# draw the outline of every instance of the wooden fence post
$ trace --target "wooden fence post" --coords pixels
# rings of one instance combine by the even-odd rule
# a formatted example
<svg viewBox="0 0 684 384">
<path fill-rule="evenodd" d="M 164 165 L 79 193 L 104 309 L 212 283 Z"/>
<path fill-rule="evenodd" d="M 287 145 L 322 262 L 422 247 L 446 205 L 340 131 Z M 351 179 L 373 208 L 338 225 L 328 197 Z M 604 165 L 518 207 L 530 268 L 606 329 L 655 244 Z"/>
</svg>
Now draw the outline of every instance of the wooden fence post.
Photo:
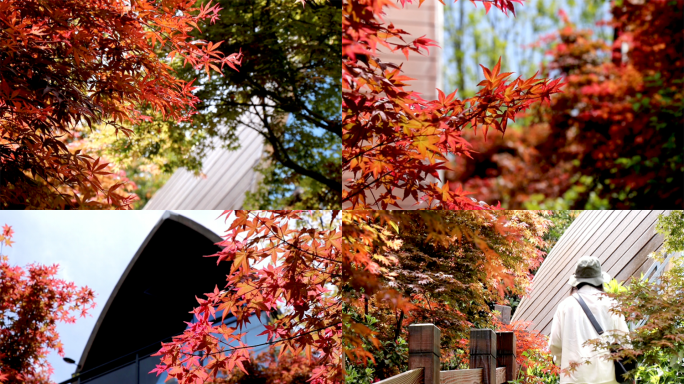
<svg viewBox="0 0 684 384">
<path fill-rule="evenodd" d="M 492 329 L 471 329 L 470 334 L 470 369 L 483 368 L 483 384 L 496 384 L 497 350 L 497 335 Z"/>
<path fill-rule="evenodd" d="M 506 367 L 506 382 L 511 381 L 516 379 L 517 368 L 516 359 L 516 337 L 514 332 L 496 332 L 497 344 L 497 367 Z"/>
<path fill-rule="evenodd" d="M 517 372 L 516 357 L 516 343 L 515 334 L 512 332 L 496 332 L 497 338 L 497 367 L 506 367 L 506 380 L 509 381 L 514 380 Z M 503 324 L 510 324 L 511 318 L 511 307 L 502 305 L 495 304 L 493 308 L 501 314 L 498 317 Z"/>
<path fill-rule="evenodd" d="M 409 354 L 408 369 L 411 370 L 419 368 L 424 368 L 424 379 L 423 384 L 440 384 L 440 340 L 441 334 L 439 328 L 432 324 L 413 324 L 408 327 L 409 333 Z"/>
<path fill-rule="evenodd" d="M 511 318 L 511 307 L 502 305 L 495 304 L 494 309 L 500 313 L 499 319 L 502 323 L 506 324 L 510 324 Z"/>
</svg>

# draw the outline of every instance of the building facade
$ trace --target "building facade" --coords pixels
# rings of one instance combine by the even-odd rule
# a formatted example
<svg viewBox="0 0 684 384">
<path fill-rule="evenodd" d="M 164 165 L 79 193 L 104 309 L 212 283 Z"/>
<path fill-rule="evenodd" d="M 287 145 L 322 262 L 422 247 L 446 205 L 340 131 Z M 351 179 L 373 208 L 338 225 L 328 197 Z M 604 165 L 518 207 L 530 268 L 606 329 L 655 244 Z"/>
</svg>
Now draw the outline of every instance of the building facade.
<svg viewBox="0 0 684 384">
<path fill-rule="evenodd" d="M 206 256 L 214 254 L 221 249 L 215 244 L 222 240 L 219 236 L 196 222 L 175 213 L 165 212 L 133 257 L 108 299 L 93 329 L 79 361 L 77 370 L 72 378 L 62 383 L 117 384 L 163 384 L 167 376 L 148 373 L 160 362 L 160 356 L 151 356 L 160 349 L 162 342 L 169 342 L 173 336 L 180 334 L 186 329 L 186 322 L 193 322 L 193 316 L 189 313 L 197 304 L 196 298 L 213 291 L 215 286 L 221 287 L 221 283 L 230 271 L 229 263 L 216 264 L 216 258 Z M 253 319 L 252 328 L 248 329 L 245 344 L 252 345 L 266 342 L 266 336 L 255 336 L 264 330 L 263 325 L 257 319 Z M 229 325 L 236 320 L 229 315 L 224 322 Z"/>
<path fill-rule="evenodd" d="M 186 210 L 241 209 L 244 201 L 246 192 L 255 190 L 260 174 L 253 169 L 260 161 L 264 151 L 263 139 L 256 131 L 243 126 L 238 135 L 241 146 L 237 151 L 229 151 L 222 148 L 219 141 L 215 142 L 216 148 L 210 152 L 203 161 L 202 176 L 197 176 L 192 172 L 182 168 L 175 171 L 169 179 L 153 196 L 143 209 L 150 210 L 163 210 L 167 209 Z"/>
</svg>

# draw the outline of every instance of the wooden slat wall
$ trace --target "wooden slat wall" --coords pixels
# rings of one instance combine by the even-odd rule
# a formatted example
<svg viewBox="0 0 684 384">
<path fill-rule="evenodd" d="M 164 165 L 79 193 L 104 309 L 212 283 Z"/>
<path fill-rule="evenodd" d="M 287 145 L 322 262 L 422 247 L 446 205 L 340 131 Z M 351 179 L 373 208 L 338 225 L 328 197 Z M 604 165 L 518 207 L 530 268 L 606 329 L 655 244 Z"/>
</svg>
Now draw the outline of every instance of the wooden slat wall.
<svg viewBox="0 0 684 384">
<path fill-rule="evenodd" d="M 252 129 L 244 128 L 237 134 L 241 143 L 241 148 L 236 151 L 228 151 L 220 148 L 213 150 L 204 160 L 203 171 L 207 178 L 198 177 L 184 169 L 177 170 L 162 188 L 160 188 L 145 206 L 144 209 L 162 210 L 169 209 L 183 210 L 216 209 L 241 209 L 245 196 L 245 192 L 252 189 L 258 176 L 253 169 L 261 157 L 264 150 L 263 139 Z"/>
<path fill-rule="evenodd" d="M 566 231 L 546 259 L 535 276 L 530 294 L 522 300 L 512 320 L 532 321 L 531 327 L 549 335 L 552 319 L 558 304 L 569 295 L 571 287 L 566 283 L 574 270 L 578 259 L 583 255 L 596 256 L 601 262 L 602 268 L 619 281 L 628 280 L 632 275 L 637 277 L 649 267 L 652 261 L 646 257 L 662 245 L 662 237 L 654 232 L 657 216 L 668 211 L 583 211 Z"/>
<path fill-rule="evenodd" d="M 408 41 L 423 36 L 436 41 L 438 45 L 443 46 L 443 5 L 436 1 L 426 1 L 419 8 L 418 1 L 414 0 L 414 4 L 407 3 L 403 9 L 397 1 L 397 9 L 388 9 L 384 20 L 394 23 L 395 27 L 402 29 L 408 32 L 410 36 L 404 38 Z M 422 97 L 429 100 L 438 98 L 435 88 L 441 88 L 441 62 L 442 48 L 430 47 L 430 54 L 426 56 L 413 52 L 409 52 L 409 60 L 399 51 L 393 53 L 388 51 L 385 47 L 379 47 L 383 51 L 378 55 L 382 61 L 390 61 L 397 64 L 403 63 L 403 73 L 407 76 L 418 80 L 410 82 L 414 91 L 421 93 Z"/>
</svg>

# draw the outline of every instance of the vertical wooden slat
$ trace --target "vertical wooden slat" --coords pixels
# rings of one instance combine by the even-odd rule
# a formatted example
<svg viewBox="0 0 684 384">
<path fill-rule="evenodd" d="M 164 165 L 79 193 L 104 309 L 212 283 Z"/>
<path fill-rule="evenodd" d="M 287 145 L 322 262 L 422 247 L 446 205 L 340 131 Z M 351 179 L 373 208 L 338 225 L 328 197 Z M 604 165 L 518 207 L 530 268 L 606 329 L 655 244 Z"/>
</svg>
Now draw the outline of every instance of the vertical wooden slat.
<svg viewBox="0 0 684 384">
<path fill-rule="evenodd" d="M 490 329 L 471 329 L 470 336 L 470 369 L 483 368 L 483 384 L 495 384 L 496 380 L 497 350 L 497 337 L 495 332 Z"/>
<path fill-rule="evenodd" d="M 496 332 L 497 346 L 497 367 L 506 367 L 506 381 L 510 381 L 515 380 L 515 376 L 517 372 L 516 357 L 516 338 L 514 332 Z"/>
<path fill-rule="evenodd" d="M 440 384 L 440 340 L 441 334 L 439 329 L 434 324 L 414 324 L 409 326 L 409 370 L 424 368 L 424 384 Z"/>
<path fill-rule="evenodd" d="M 495 304 L 494 309 L 500 313 L 499 318 L 500 321 L 505 324 L 510 324 L 511 318 L 511 307 L 502 305 Z"/>
</svg>

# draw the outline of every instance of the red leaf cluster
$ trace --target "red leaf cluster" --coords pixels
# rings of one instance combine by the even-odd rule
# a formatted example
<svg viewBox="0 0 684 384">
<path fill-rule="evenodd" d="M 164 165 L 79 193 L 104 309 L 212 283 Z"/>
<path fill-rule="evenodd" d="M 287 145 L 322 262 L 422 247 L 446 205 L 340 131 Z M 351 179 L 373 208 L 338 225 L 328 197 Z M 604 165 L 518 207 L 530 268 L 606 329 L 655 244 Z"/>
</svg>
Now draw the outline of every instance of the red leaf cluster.
<svg viewBox="0 0 684 384">
<path fill-rule="evenodd" d="M 510 324 L 505 324 L 498 318 L 494 316 L 493 321 L 496 331 L 510 332 L 514 332 L 516 339 L 516 361 L 519 371 L 517 374 L 522 383 L 530 383 L 540 384 L 544 382 L 540 378 L 529 374 L 527 370 L 537 368 L 540 372 L 552 375 L 559 375 L 561 369 L 553 363 L 553 358 L 548 349 L 548 337 L 535 330 L 529 330 L 532 322 L 518 321 L 511 322 Z"/>
<path fill-rule="evenodd" d="M 212 257 L 218 257 L 218 262 L 231 262 L 231 269 L 223 289 L 206 294 L 206 299 L 198 299 L 198 305 L 192 312 L 196 319 L 183 334 L 164 344 L 158 353 L 161 357 L 161 363 L 153 372 L 161 373 L 166 371 L 181 383 L 200 383 L 223 372 L 232 372 L 239 369 L 246 373 L 245 365 L 252 361 L 249 351 L 254 347 L 243 343 L 244 329 L 255 316 L 261 320 L 264 314 L 272 318 L 264 325 L 269 344 L 277 346 L 280 356 L 287 354 L 305 358 L 311 368 L 310 382 L 317 384 L 341 382 L 340 351 L 341 336 L 340 303 L 337 291 L 341 274 L 341 229 L 336 218 L 338 211 L 333 211 L 326 229 L 321 229 L 308 219 L 308 214 L 297 211 L 225 211 L 226 218 L 235 215 L 223 242 L 218 243 L 224 249 Z M 230 314 L 236 317 L 235 327 L 228 327 L 217 319 L 224 319 Z"/>
<path fill-rule="evenodd" d="M 681 152 L 683 139 L 684 71 L 684 22 L 680 16 L 684 10 L 684 0 L 629 1 L 613 2 L 611 25 L 614 29 L 615 39 L 611 45 L 592 36 L 591 31 L 577 29 L 565 18 L 565 24 L 555 37 L 555 43 L 548 52 L 552 59 L 548 66 L 549 71 L 562 74 L 568 80 L 563 93 L 553 99 L 548 107 L 533 108 L 524 120 L 525 128 L 510 130 L 503 139 L 486 142 L 477 137 L 467 137 L 479 153 L 473 160 L 458 158 L 450 178 L 453 190 L 468 189 L 484 200 L 504 201 L 508 208 L 520 208 L 533 199 L 563 200 L 562 205 L 574 208 L 661 208 L 681 207 L 684 202 L 684 159 Z"/>
<path fill-rule="evenodd" d="M 442 330 L 443 361 L 453 358 L 461 338 L 468 334 L 469 327 L 489 325 L 489 319 L 480 315 L 490 313 L 488 303 L 497 302 L 504 303 L 506 295 L 515 296 L 524 294 L 533 276 L 530 271 L 538 269 L 544 254 L 538 247 L 545 247 L 543 236 L 549 228 L 549 221 L 535 211 L 474 210 L 470 211 L 392 211 L 350 210 L 343 213 L 343 249 L 344 299 L 348 309 L 342 314 L 346 329 L 344 339 L 348 361 L 360 366 L 374 360 L 374 351 L 366 347 L 382 348 L 383 343 L 396 342 L 411 323 L 433 323 Z M 372 330 L 363 318 L 367 315 L 378 319 L 377 331 Z M 383 379 L 388 372 L 381 362 L 376 362 L 376 373 Z"/>
<path fill-rule="evenodd" d="M 79 151 L 70 151 L 64 139 L 78 125 L 105 124 L 128 136 L 131 131 L 123 126 L 149 120 L 141 111 L 149 107 L 166 118 L 181 121 L 193 114 L 195 105 L 199 100 L 192 94 L 193 84 L 175 78 L 169 61 L 175 58 L 209 73 L 213 70 L 220 73 L 225 65 L 235 69 L 240 62 L 241 54 L 222 55 L 217 49 L 219 44 L 206 43 L 191 36 L 190 32 L 205 20 L 215 20 L 221 7 L 210 2 L 197 8 L 194 0 L 170 0 L 161 2 L 150 0 L 67 0 L 55 2 L 36 0 L 8 0 L 0 3 L 0 168 L 0 199 L 6 207 L 52 208 L 101 206 L 93 196 L 102 195 L 110 206 L 118 208 L 126 207 L 132 199 L 115 192 L 122 183 L 104 187 L 99 179 L 107 174 L 107 164 Z"/>
<path fill-rule="evenodd" d="M 535 78 L 508 80 L 511 73 L 500 73 L 500 60 L 493 70 L 483 67 L 485 78 L 480 84 L 481 88 L 475 97 L 459 100 L 455 91 L 446 96 L 441 90 L 439 100 L 427 101 L 408 89 L 411 79 L 402 75 L 401 67 L 393 63 L 381 61 L 376 54 L 378 49 L 399 50 L 409 58 L 409 53 L 427 54 L 430 46 L 436 46 L 432 40 L 423 37 L 406 41 L 407 32 L 391 24 L 387 25 L 382 18 L 384 7 L 395 6 L 388 0 L 361 0 L 343 2 L 343 75 L 343 172 L 354 176 L 344 181 L 343 204 L 352 208 L 375 208 L 400 207 L 399 202 L 410 197 L 418 201 L 425 201 L 429 207 L 451 209 L 480 209 L 483 205 L 466 198 L 469 193 L 426 181 L 429 176 L 438 178 L 438 171 L 447 169 L 446 158 L 448 153 L 468 157 L 471 151 L 470 145 L 462 136 L 462 131 L 469 125 L 475 130 L 480 126 L 485 133 L 490 128 L 505 132 L 508 121 L 537 101 L 549 100 L 549 95 L 560 92 L 560 79 L 552 81 Z M 521 0 L 497 0 L 492 4 L 505 12 L 514 10 L 513 3 Z M 483 2 L 488 8 L 492 2 Z"/>
<path fill-rule="evenodd" d="M 27 384 L 48 383 L 52 368 L 46 360 L 49 350 L 56 350 L 60 356 L 65 356 L 56 328 L 58 322 L 72 323 L 76 321 L 75 312 L 83 317 L 95 306 L 93 292 L 87 287 L 77 287 L 72 283 L 55 277 L 58 271 L 58 265 L 47 266 L 31 264 L 24 268 L 9 265 L 7 256 L 0 255 L 0 383 L 23 383 Z M 10 226 L 5 225 L 0 236 L 0 243 L 11 247 L 13 231 Z"/>
<path fill-rule="evenodd" d="M 256 383 L 263 384 L 307 384 L 312 372 L 310 363 L 305 356 L 296 356 L 291 353 L 280 355 L 276 346 L 271 346 L 268 351 L 262 352 L 245 365 L 247 373 L 240 371 L 233 372 L 224 376 L 218 377 L 209 382 L 212 384 L 250 384 Z"/>
</svg>

